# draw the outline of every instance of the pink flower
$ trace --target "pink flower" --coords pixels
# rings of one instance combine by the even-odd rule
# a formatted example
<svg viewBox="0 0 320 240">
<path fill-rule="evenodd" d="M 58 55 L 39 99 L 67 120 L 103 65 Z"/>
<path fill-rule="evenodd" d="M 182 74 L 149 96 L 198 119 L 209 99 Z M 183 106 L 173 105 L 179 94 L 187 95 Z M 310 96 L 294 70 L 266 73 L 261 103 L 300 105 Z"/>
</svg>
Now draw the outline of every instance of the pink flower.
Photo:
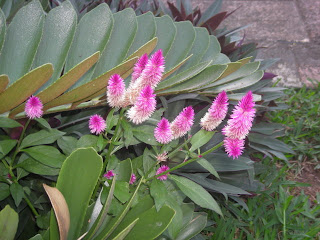
<svg viewBox="0 0 320 240">
<path fill-rule="evenodd" d="M 106 123 L 104 119 L 99 115 L 95 114 L 96 115 L 91 116 L 89 120 L 89 126 L 91 133 L 99 134 L 104 131 L 106 127 Z"/>
<path fill-rule="evenodd" d="M 161 167 L 157 169 L 156 174 L 157 175 L 158 175 L 170 169 L 168 166 L 165 165 L 161 166 Z M 160 180 L 164 181 L 162 180 L 167 180 L 168 174 L 170 173 L 166 174 L 165 174 L 161 176 L 160 176 L 156 178 Z"/>
<path fill-rule="evenodd" d="M 162 153 L 157 155 L 156 157 L 157 161 L 162 162 L 163 162 L 167 161 L 168 157 L 168 151 L 167 153 L 166 151 Z"/>
<path fill-rule="evenodd" d="M 38 97 L 34 96 L 32 96 L 26 101 L 25 108 L 25 112 L 26 114 L 30 119 L 39 118 L 43 115 L 43 105 L 41 101 Z"/>
<path fill-rule="evenodd" d="M 110 170 L 106 172 L 103 176 L 107 179 L 112 179 L 115 175 L 114 171 L 112 170 Z"/>
<path fill-rule="evenodd" d="M 254 108 L 253 108 L 255 104 L 253 101 L 253 96 L 251 91 L 249 91 L 239 102 L 238 104 L 234 109 L 232 113 L 231 117 L 228 121 L 226 126 L 223 128 L 222 132 L 226 137 L 234 139 L 244 139 L 248 134 L 252 126 L 252 123 L 256 112 Z"/>
<path fill-rule="evenodd" d="M 157 126 L 154 131 L 154 135 L 156 139 L 159 143 L 165 144 L 169 143 L 172 139 L 173 138 L 172 131 L 170 127 L 170 123 L 169 122 L 166 118 L 162 118 L 158 123 Z"/>
<path fill-rule="evenodd" d="M 140 76 L 143 80 L 141 82 L 143 86 L 149 85 L 153 88 L 157 87 L 156 86 L 161 80 L 164 70 L 164 66 L 165 62 L 164 57 L 162 51 L 162 49 L 160 49 L 154 53 L 148 61 L 145 67 Z"/>
<path fill-rule="evenodd" d="M 146 87 L 142 90 L 133 107 L 130 108 L 127 113 L 127 117 L 135 124 L 139 124 L 143 122 L 149 118 L 153 113 L 156 107 L 156 103 L 155 94 L 153 94 L 153 90 L 149 84 L 147 87 Z"/>
<path fill-rule="evenodd" d="M 216 98 L 212 103 L 212 104 L 208 111 L 205 115 L 200 121 L 200 126 L 201 124 L 202 128 L 208 131 L 213 131 L 223 120 L 226 116 L 228 109 L 228 99 L 227 95 L 225 91 L 222 91 Z"/>
<path fill-rule="evenodd" d="M 120 107 L 123 102 L 125 95 L 125 85 L 124 81 L 120 76 L 119 74 L 115 74 L 111 76 L 108 82 L 107 91 L 107 98 L 108 102 L 111 107 Z"/>
<path fill-rule="evenodd" d="M 148 61 L 148 56 L 149 55 L 145 54 L 141 56 L 137 61 L 133 69 L 132 77 L 131 79 L 131 83 L 132 83 L 137 79 L 139 78 L 146 65 Z"/>
<path fill-rule="evenodd" d="M 135 180 L 136 182 L 136 177 L 134 173 L 132 173 L 130 179 L 129 184 L 132 184 L 130 185 L 134 184 Z"/>
<path fill-rule="evenodd" d="M 183 136 L 190 130 L 192 125 L 193 125 L 194 119 L 194 111 L 191 105 L 188 107 L 184 108 L 181 113 L 177 116 L 171 124 L 171 126 L 170 126 L 173 133 L 173 138 L 176 139 Z"/>
<path fill-rule="evenodd" d="M 238 158 L 242 153 L 244 148 L 245 140 L 243 139 L 237 139 L 225 138 L 224 141 L 225 150 L 227 153 L 229 157 L 233 157 L 233 159 Z"/>
</svg>

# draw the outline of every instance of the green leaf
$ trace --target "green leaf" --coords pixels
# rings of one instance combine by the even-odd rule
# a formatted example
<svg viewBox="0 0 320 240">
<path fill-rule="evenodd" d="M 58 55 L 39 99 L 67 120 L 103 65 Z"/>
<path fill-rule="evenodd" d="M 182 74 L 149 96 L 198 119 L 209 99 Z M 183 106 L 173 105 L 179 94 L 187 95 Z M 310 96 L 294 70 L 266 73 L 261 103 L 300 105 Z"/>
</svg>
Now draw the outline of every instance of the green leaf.
<svg viewBox="0 0 320 240">
<path fill-rule="evenodd" d="M 6 207 L 1 211 L 0 212 L 0 225 L 1 239 L 8 240 L 13 240 L 15 236 L 18 226 L 19 218 L 17 213 L 8 205 L 6 205 Z"/>
<path fill-rule="evenodd" d="M 145 148 L 143 155 L 143 167 L 145 175 L 153 166 L 154 166 L 156 162 L 155 161 L 152 157 L 152 155 L 151 151 L 147 148 Z"/>
<path fill-rule="evenodd" d="M 137 21 L 133 9 L 127 8 L 122 11 L 116 13 L 112 16 L 114 17 L 114 21 L 112 33 L 108 42 L 106 48 L 102 54 L 99 62 L 93 75 L 94 78 L 99 76 L 109 70 L 115 67 L 119 64 L 124 60 L 133 41 L 136 33 L 137 27 Z"/>
<path fill-rule="evenodd" d="M 34 146 L 36 147 L 31 147 L 23 150 L 21 151 L 25 152 L 33 158 L 41 163 L 46 165 L 50 167 L 59 168 L 61 167 L 64 160 L 65 160 L 65 155 L 61 154 L 59 150 L 54 147 L 50 146 Z"/>
<path fill-rule="evenodd" d="M 169 175 L 170 179 L 172 179 L 177 185 L 183 193 L 187 196 L 195 203 L 204 208 L 210 209 L 216 212 L 222 216 L 222 213 L 220 207 L 210 194 L 201 186 L 186 178 L 177 176 L 175 175 Z"/>
<path fill-rule="evenodd" d="M 24 101 L 29 97 L 41 86 L 47 81 L 49 80 L 53 72 L 53 68 L 50 63 L 39 67 L 31 71 L 22 77 L 13 84 L 8 87 L 0 96 L 0 113 L 4 113 L 4 112 L 8 111 L 17 106 Z M 37 78 L 37 81 L 33 80 Z"/>
<path fill-rule="evenodd" d="M 47 15 L 45 20 L 43 33 L 33 65 L 34 68 L 42 65 L 46 63 L 50 63 L 53 65 L 54 71 L 52 76 L 50 80 L 45 83 L 38 91 L 38 92 L 46 88 L 56 81 L 60 76 L 64 64 L 70 47 L 73 39 L 77 23 L 77 16 L 75 11 L 69 1 L 64 1 L 63 3 L 50 11 Z"/>
<path fill-rule="evenodd" d="M 17 167 L 20 167 L 24 169 L 29 172 L 40 175 L 55 176 L 59 174 L 60 169 L 54 168 L 52 168 L 46 165 L 44 165 L 35 160 L 31 158 L 28 158 L 26 159 L 17 165 Z"/>
<path fill-rule="evenodd" d="M 181 230 L 179 234 L 175 239 L 178 240 L 190 239 L 192 238 L 199 233 L 206 227 L 207 221 L 207 214 L 205 213 L 199 213 L 195 212 L 193 216 L 193 219 L 183 228 Z"/>
<path fill-rule="evenodd" d="M 126 203 L 129 199 L 131 195 L 129 192 L 129 183 L 127 182 L 117 181 L 114 192 L 114 196 L 122 203 Z"/>
<path fill-rule="evenodd" d="M 70 227 L 68 235 L 68 239 L 77 239 L 79 236 L 86 212 L 84 210 L 88 207 L 91 196 L 96 185 L 102 169 L 102 159 L 93 148 L 88 148 L 84 149 L 78 149 L 75 151 L 64 161 L 58 178 L 56 187 L 63 195 L 69 207 L 70 217 Z M 50 228 L 50 238 L 56 239 L 57 233 L 57 224 L 54 215 L 51 215 Z"/>
<path fill-rule="evenodd" d="M 133 136 L 132 127 L 130 123 L 128 123 L 124 118 L 121 122 L 121 125 L 124 131 L 123 132 L 125 140 L 125 144 L 126 148 L 128 147 L 133 140 L 134 137 Z"/>
<path fill-rule="evenodd" d="M 10 85 L 27 73 L 30 69 L 40 41 L 42 33 L 44 14 L 41 5 L 38 0 L 33 0 L 24 7 L 20 9 L 13 19 L 8 28 L 4 44 L 0 58 L 0 74 L 7 74 L 10 79 Z"/>
<path fill-rule="evenodd" d="M 1 50 L 5 39 L 6 29 L 6 19 L 4 14 L 0 9 L 0 52 L 1 54 Z"/>
<path fill-rule="evenodd" d="M 43 240 L 43 237 L 39 234 L 36 235 L 29 239 L 30 240 Z"/>
<path fill-rule="evenodd" d="M 85 135 L 81 137 L 78 141 L 76 146 L 78 147 L 76 148 L 81 148 L 92 147 L 96 149 L 97 151 L 97 148 L 98 136 L 92 135 Z"/>
<path fill-rule="evenodd" d="M 8 154 L 16 145 L 17 141 L 12 139 L 8 139 L 10 140 L 4 140 L 0 141 L 0 156 L 1 158 Z"/>
<path fill-rule="evenodd" d="M 78 140 L 76 138 L 69 136 L 63 136 L 57 140 L 57 143 L 59 147 L 63 152 L 64 154 L 69 155 L 77 148 L 77 144 Z"/>
<path fill-rule="evenodd" d="M 127 160 L 120 161 L 116 170 L 117 180 L 120 181 L 129 182 L 131 177 L 132 171 L 132 164 L 130 159 L 125 159 Z"/>
<path fill-rule="evenodd" d="M 204 158 L 200 158 L 200 159 L 196 161 L 199 164 L 204 168 L 207 170 L 213 175 L 217 178 L 220 179 L 220 178 L 217 172 L 210 162 L 209 162 L 205 159 Z"/>
<path fill-rule="evenodd" d="M 192 137 L 190 142 L 192 146 L 191 147 L 189 151 L 191 151 L 192 152 L 206 144 L 206 143 L 210 141 L 210 140 L 213 136 L 216 133 L 213 131 L 207 131 L 203 129 L 201 129 L 194 135 Z"/>
<path fill-rule="evenodd" d="M 22 149 L 31 146 L 46 144 L 50 144 L 54 142 L 58 139 L 64 135 L 64 133 L 55 129 L 50 130 L 52 131 L 41 130 L 38 132 L 31 134 L 24 138 L 21 144 L 20 149 Z"/>
<path fill-rule="evenodd" d="M 67 71 L 68 71 L 80 62 L 94 53 L 98 51 L 102 52 L 104 49 L 109 39 L 111 32 L 113 24 L 113 19 L 112 14 L 107 4 L 104 3 L 99 5 L 89 12 L 82 17 L 77 28 L 73 42 L 69 52 L 65 67 Z M 70 89 L 74 89 L 79 86 L 90 81 L 93 74 L 96 66 L 94 66 L 75 84 Z M 105 69 L 105 71 L 109 69 Z"/>
<path fill-rule="evenodd" d="M 136 224 L 139 219 L 138 217 L 136 220 L 135 220 L 131 223 L 123 230 L 116 236 L 112 239 L 115 240 L 121 240 L 125 238 L 129 233 L 131 230 Z"/>
<path fill-rule="evenodd" d="M 37 119 L 33 119 L 36 121 L 45 128 L 49 130 L 51 130 L 51 126 L 50 125 L 45 119 L 41 118 L 35 118 Z"/>
<path fill-rule="evenodd" d="M 0 117 L 0 127 L 5 128 L 9 128 L 22 127 L 22 125 L 18 122 L 12 119 L 4 117 Z"/>
<path fill-rule="evenodd" d="M 218 40 L 215 36 L 211 35 L 210 36 L 210 41 L 209 46 L 206 52 L 203 57 L 202 61 L 212 61 L 212 65 L 215 62 L 219 55 L 221 51 L 221 47 Z"/>
<path fill-rule="evenodd" d="M 153 179 L 150 186 L 150 193 L 154 200 L 156 209 L 157 209 L 158 212 L 161 209 L 165 202 L 167 197 L 167 190 L 163 182 L 157 179 Z"/>
<path fill-rule="evenodd" d="M 10 197 L 10 192 L 9 185 L 4 183 L 1 183 L 0 181 L 0 201 L 1 201 L 8 197 L 9 195 Z"/>
<path fill-rule="evenodd" d="M 135 127 L 132 129 L 135 137 L 142 142 L 146 143 L 150 145 L 159 145 L 159 144 L 156 140 L 154 136 L 154 132 L 155 126 L 145 125 L 140 125 L 142 126 Z"/>
<path fill-rule="evenodd" d="M 248 165 L 247 160 L 246 162 L 247 159 L 243 157 L 239 157 L 236 162 L 231 158 L 230 158 L 224 153 L 211 153 L 207 155 L 206 156 L 206 160 L 210 162 L 214 167 L 216 171 L 221 172 L 238 171 L 252 169 L 252 166 Z"/>
<path fill-rule="evenodd" d="M 10 191 L 11 195 L 13 198 L 16 206 L 18 207 L 22 200 L 24 196 L 24 192 L 23 188 L 20 184 L 16 183 L 12 183 L 10 186 Z"/>
<path fill-rule="evenodd" d="M 5 90 L 9 83 L 9 79 L 7 75 L 0 75 L 0 94 Z"/>
<path fill-rule="evenodd" d="M 172 45 L 176 35 L 176 27 L 170 17 L 166 15 L 165 15 L 161 17 L 156 17 L 155 19 L 157 27 L 157 31 L 156 35 L 158 39 L 158 43 L 154 51 L 154 52 L 162 48 L 163 54 L 165 57 Z"/>
</svg>

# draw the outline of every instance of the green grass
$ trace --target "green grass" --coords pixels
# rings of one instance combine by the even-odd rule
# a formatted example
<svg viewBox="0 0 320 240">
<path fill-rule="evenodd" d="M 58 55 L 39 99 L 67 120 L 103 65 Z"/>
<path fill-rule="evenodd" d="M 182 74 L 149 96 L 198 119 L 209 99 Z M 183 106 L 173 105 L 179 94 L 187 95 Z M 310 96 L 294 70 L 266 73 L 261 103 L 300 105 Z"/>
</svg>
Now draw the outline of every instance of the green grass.
<svg viewBox="0 0 320 240">
<path fill-rule="evenodd" d="M 299 164 L 305 160 L 314 162 L 316 166 L 315 169 L 320 168 L 320 125 L 320 83 L 314 89 L 307 89 L 305 86 L 300 89 L 288 89 L 284 92 L 287 94 L 287 98 L 280 101 L 288 105 L 288 109 L 270 113 L 269 116 L 271 121 L 277 123 L 281 123 L 287 126 L 286 133 L 282 140 L 294 149 L 296 155 L 288 155 L 289 159 L 298 163 Z"/>
</svg>

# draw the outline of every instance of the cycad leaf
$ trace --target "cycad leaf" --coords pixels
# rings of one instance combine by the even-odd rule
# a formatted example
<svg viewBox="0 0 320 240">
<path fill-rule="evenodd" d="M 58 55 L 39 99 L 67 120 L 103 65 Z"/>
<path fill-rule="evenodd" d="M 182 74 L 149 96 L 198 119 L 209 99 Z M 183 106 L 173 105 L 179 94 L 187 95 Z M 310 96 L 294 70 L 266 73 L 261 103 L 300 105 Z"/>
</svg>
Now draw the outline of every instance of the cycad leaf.
<svg viewBox="0 0 320 240">
<path fill-rule="evenodd" d="M 98 61 L 100 55 L 99 52 L 97 52 L 80 63 L 60 78 L 50 86 L 35 96 L 38 96 L 41 100 L 43 104 L 45 104 L 59 96 L 75 83 L 78 80 Z M 9 116 L 14 116 L 19 113 L 23 111 L 25 104 L 22 104 L 11 112 Z"/>
<path fill-rule="evenodd" d="M 0 52 L 1 54 L 1 50 L 5 39 L 6 29 L 6 19 L 4 14 L 0 8 Z"/>
<path fill-rule="evenodd" d="M 59 6 L 51 10 L 46 17 L 44 25 L 43 35 L 41 39 L 37 53 L 34 61 L 33 66 L 35 68 L 42 65 L 46 63 L 52 63 L 54 70 L 53 75 L 49 81 L 41 87 L 38 91 L 39 92 L 49 86 L 57 80 L 60 76 L 70 47 L 73 39 L 76 27 L 77 21 L 77 15 L 69 1 L 65 1 Z"/>
<path fill-rule="evenodd" d="M 8 87 L 5 91 L 1 93 L 0 98 L 0 114 L 8 111 L 15 107 L 24 101 L 29 97 L 40 87 L 47 81 L 49 80 L 53 72 L 53 68 L 51 64 L 46 64 L 33 70 L 25 75 L 13 84 Z"/>
<path fill-rule="evenodd" d="M 114 24 L 111 36 L 105 50 L 102 54 L 100 60 L 97 64 L 95 71 L 93 75 L 93 79 L 97 77 L 109 70 L 115 67 L 119 64 L 124 60 L 131 45 L 134 39 L 136 32 L 137 28 L 137 24 L 136 17 L 134 12 L 130 7 L 124 10 L 113 15 L 114 19 Z"/>
<path fill-rule="evenodd" d="M 77 28 L 74 39 L 69 52 L 64 70 L 68 71 L 76 65 L 94 53 L 98 51 L 102 52 L 104 49 L 109 39 L 113 24 L 113 19 L 112 14 L 107 4 L 102 3 L 98 6 L 82 17 Z M 95 67 L 93 67 L 78 81 L 70 88 L 73 89 L 91 80 Z"/>
<path fill-rule="evenodd" d="M 211 61 L 209 60 L 215 61 L 218 56 L 219 55 L 221 51 L 221 47 L 216 37 L 212 35 L 210 35 L 210 41 L 209 46 L 205 54 L 202 59 L 202 61 Z"/>
<path fill-rule="evenodd" d="M 0 74 L 7 74 L 10 79 L 10 86 L 29 71 L 36 53 L 38 46 L 42 33 L 43 21 L 44 17 L 43 10 L 39 1 L 38 0 L 34 0 L 19 10 L 19 11 L 13 19 L 8 28 L 4 44 L 0 58 Z"/>
<path fill-rule="evenodd" d="M 135 57 L 139 57 L 146 53 L 149 55 L 155 48 L 156 47 L 158 42 L 158 38 L 156 37 L 155 37 L 143 45 L 138 49 L 131 55 L 126 59 L 128 60 Z"/>
<path fill-rule="evenodd" d="M 0 75 L 0 94 L 5 90 L 9 82 L 9 79 L 7 75 Z"/>
<path fill-rule="evenodd" d="M 165 16 L 155 18 L 156 23 L 157 27 L 157 31 L 156 35 L 158 38 L 158 44 L 155 50 L 153 51 L 156 51 L 160 49 L 162 49 L 164 57 L 165 56 L 166 56 L 172 45 L 176 35 L 177 30 L 172 20 L 169 16 L 163 15 Z"/>
</svg>

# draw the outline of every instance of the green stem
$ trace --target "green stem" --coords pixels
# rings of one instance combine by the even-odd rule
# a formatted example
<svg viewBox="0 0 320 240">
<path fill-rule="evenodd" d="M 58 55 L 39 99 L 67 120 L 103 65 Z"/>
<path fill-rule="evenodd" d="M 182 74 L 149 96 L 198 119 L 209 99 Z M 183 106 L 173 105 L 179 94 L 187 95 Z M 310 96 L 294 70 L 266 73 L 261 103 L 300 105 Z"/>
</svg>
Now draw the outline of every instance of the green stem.
<svg viewBox="0 0 320 240">
<path fill-rule="evenodd" d="M 172 157 L 185 146 L 191 141 L 191 138 L 187 139 L 184 143 L 179 146 L 169 154 L 168 153 L 168 158 L 171 158 Z"/>
<path fill-rule="evenodd" d="M 31 120 L 30 119 L 29 117 L 26 123 L 23 128 L 22 132 L 18 141 L 18 143 L 15 151 L 12 158 L 11 164 L 10 164 L 11 166 L 14 165 L 17 154 L 19 153 L 20 149 L 19 149 L 23 138 L 26 130 Z"/>
<path fill-rule="evenodd" d="M 147 179 L 144 181 L 148 181 L 154 178 L 158 178 L 159 177 L 167 174 L 188 164 L 193 162 L 197 160 L 202 157 L 196 157 L 198 158 L 193 158 L 187 161 L 183 162 L 172 168 L 166 171 L 154 176 Z M 210 149 L 202 154 L 200 155 L 203 156 L 204 156 L 208 154 L 217 149 L 223 145 L 223 142 L 220 142 L 220 143 Z"/>
<path fill-rule="evenodd" d="M 36 217 L 39 217 L 40 215 L 36 210 L 29 199 L 26 195 L 25 193 L 24 198 L 25 200 L 28 205 L 33 213 Z"/>
</svg>

